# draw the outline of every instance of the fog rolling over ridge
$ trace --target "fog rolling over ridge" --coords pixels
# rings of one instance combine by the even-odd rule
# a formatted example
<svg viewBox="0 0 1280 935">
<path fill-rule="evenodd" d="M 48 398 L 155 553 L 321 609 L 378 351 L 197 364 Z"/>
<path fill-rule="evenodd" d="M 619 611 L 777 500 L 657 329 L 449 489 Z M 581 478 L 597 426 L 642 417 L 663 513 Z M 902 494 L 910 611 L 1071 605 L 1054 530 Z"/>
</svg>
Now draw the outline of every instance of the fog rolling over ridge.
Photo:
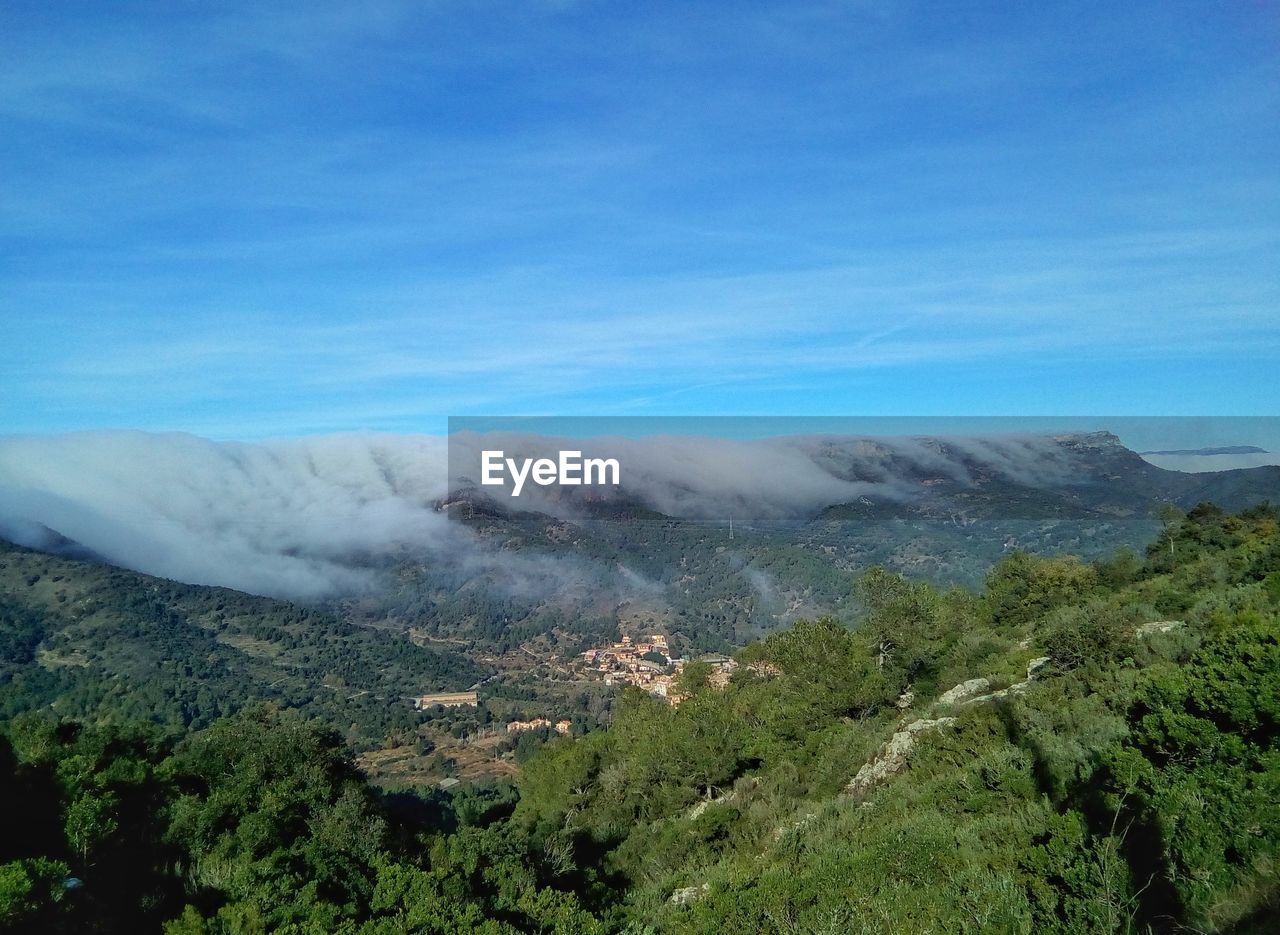
<svg viewBox="0 0 1280 935">
<path fill-rule="evenodd" d="M 689 519 L 809 519 L 827 505 L 868 497 L 891 501 L 909 501 L 919 493 L 919 476 L 938 476 L 963 484 L 971 482 L 975 465 L 1020 483 L 1061 485 L 1071 480 L 1073 457 L 1047 435 L 1013 435 L 982 437 L 867 437 L 824 435 L 794 435 L 748 440 L 689 435 L 663 435 L 577 439 L 521 433 L 464 433 L 450 436 L 449 489 L 476 488 L 481 451 L 497 449 L 520 458 L 555 458 L 564 448 L 582 450 L 584 457 L 617 458 L 623 466 L 623 492 L 662 514 Z M 517 506 L 571 518 L 579 514 L 569 488 L 525 485 Z"/>
<path fill-rule="evenodd" d="M 313 597 L 365 588 L 372 584 L 370 573 L 357 565 L 361 555 L 382 555 L 399 548 L 437 551 L 456 530 L 430 507 L 443 477 L 443 440 L 431 437 L 330 436 L 265 444 L 214 442 L 189 435 L 127 432 L 15 438 L 0 440 L 0 532 L 21 544 L 44 548 L 60 535 L 111 561 L 138 570 L 191 583 L 223 585 L 256 593 L 294 597 Z"/>
<path fill-rule="evenodd" d="M 31 547 L 85 552 L 133 569 L 190 583 L 220 585 L 266 595 L 308 599 L 363 592 L 378 587 L 384 569 L 401 556 L 456 575 L 485 575 L 513 591 L 557 587 L 573 575 L 570 560 L 507 551 L 477 536 L 466 524 L 450 522 L 438 506 L 452 492 L 446 438 L 426 435 L 346 434 L 257 443 L 215 442 L 187 434 L 98 433 L 0 438 L 0 536 Z M 526 435 L 487 435 L 454 440 L 455 452 L 496 446 L 529 456 L 547 455 L 567 445 L 616 457 L 623 464 L 623 494 L 665 514 L 689 518 L 811 518 L 832 504 L 866 501 L 909 505 L 933 484 L 964 490 L 991 476 L 1013 485 L 1064 488 L 1075 483 L 1089 449 L 1049 436 L 877 439 L 806 435 L 745 442 L 683 435 L 574 441 Z M 581 516 L 581 504 L 535 487 L 519 506 L 572 520 Z M 1101 445 L 1131 455 L 1108 435 Z"/>
</svg>

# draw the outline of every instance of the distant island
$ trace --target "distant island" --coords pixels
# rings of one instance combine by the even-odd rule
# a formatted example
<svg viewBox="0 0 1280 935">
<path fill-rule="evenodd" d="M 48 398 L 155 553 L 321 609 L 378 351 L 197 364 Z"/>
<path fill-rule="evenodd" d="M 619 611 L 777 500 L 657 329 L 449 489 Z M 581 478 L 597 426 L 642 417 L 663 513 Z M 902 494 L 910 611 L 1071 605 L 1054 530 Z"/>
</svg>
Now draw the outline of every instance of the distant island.
<svg viewBox="0 0 1280 935">
<path fill-rule="evenodd" d="M 1193 449 L 1157 450 L 1137 452 L 1141 455 L 1180 455 L 1203 456 L 1253 454 L 1268 454 L 1268 450 L 1255 446 L 1225 446 Z"/>
</svg>

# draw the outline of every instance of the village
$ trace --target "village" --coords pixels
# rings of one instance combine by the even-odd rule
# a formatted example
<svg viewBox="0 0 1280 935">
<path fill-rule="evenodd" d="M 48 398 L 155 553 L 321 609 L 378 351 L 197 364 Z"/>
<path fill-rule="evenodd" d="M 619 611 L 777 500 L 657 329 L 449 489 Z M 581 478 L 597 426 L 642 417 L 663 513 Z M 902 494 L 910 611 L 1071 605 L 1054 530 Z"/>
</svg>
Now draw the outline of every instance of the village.
<svg viewBox="0 0 1280 935">
<path fill-rule="evenodd" d="M 426 744 L 402 745 L 361 755 L 361 766 L 386 783 L 418 784 L 424 781 L 446 788 L 487 777 L 512 775 L 518 768 L 518 750 L 531 750 L 550 737 L 571 736 L 590 728 L 566 717 L 528 710 L 528 704 L 493 704 L 494 699 L 481 696 L 485 684 L 499 677 L 493 676 L 462 691 L 428 693 L 405 698 L 416 710 L 444 720 L 421 737 Z M 653 632 L 641 636 L 622 636 L 618 641 L 590 648 L 558 664 L 553 656 L 546 664 L 543 677 L 597 682 L 607 688 L 635 687 L 674 708 L 686 697 L 679 691 L 680 677 L 691 661 L 710 667 L 706 682 L 715 688 L 725 688 L 738 665 L 730 656 L 704 653 L 688 659 L 673 655 L 667 636 Z M 466 709 L 477 709 L 474 716 L 466 715 Z M 500 711 L 506 718 L 492 716 Z"/>
<path fill-rule="evenodd" d="M 664 635 L 641 636 L 639 642 L 634 642 L 630 636 L 623 636 L 620 642 L 603 647 L 589 649 L 579 655 L 587 671 L 601 674 L 606 686 L 630 685 L 646 691 L 671 703 L 679 703 L 672 686 L 684 665 L 684 659 L 671 657 L 668 642 Z"/>
<path fill-rule="evenodd" d="M 674 686 L 686 663 L 686 659 L 671 656 L 667 637 L 653 633 L 634 642 L 630 636 L 623 636 L 621 641 L 605 647 L 589 649 L 580 654 L 584 666 L 589 671 L 601 674 L 606 685 L 635 686 L 676 706 L 684 699 Z M 698 661 L 712 665 L 711 683 L 719 688 L 726 684 L 737 663 L 727 656 L 712 654 L 700 657 Z"/>
<path fill-rule="evenodd" d="M 580 671 L 600 677 L 607 687 L 636 687 L 676 707 L 683 699 L 676 686 L 688 660 L 672 655 L 667 636 L 655 633 L 635 638 L 625 635 L 617 642 L 583 651 L 577 658 Z M 471 691 L 427 694 L 412 699 L 416 710 L 426 710 L 435 707 L 479 707 L 479 691 Z M 507 734 L 546 729 L 562 735 L 570 734 L 572 725 L 566 718 L 554 721 L 546 717 L 536 717 L 529 720 L 512 720 L 506 724 Z M 707 653 L 696 660 L 711 667 L 709 682 L 716 687 L 724 687 L 737 665 L 731 657 Z"/>
<path fill-rule="evenodd" d="M 587 649 L 575 657 L 566 671 L 577 671 L 577 678 L 599 679 L 608 688 L 637 688 L 676 708 L 686 697 L 677 689 L 688 660 L 673 655 L 666 636 L 654 633 L 637 637 L 623 636 L 618 642 Z M 521 735 L 566 736 L 577 733 L 574 722 L 563 717 L 534 716 L 527 720 L 498 720 L 468 731 L 466 736 L 435 734 L 447 757 L 457 762 L 461 776 L 474 778 L 497 771 L 504 774 L 513 768 L 511 753 L 502 754 L 503 744 L 515 742 Z M 409 699 L 417 712 L 486 707 L 480 696 L 481 682 L 462 692 L 442 692 L 418 695 Z M 368 765 L 397 776 L 400 781 L 411 779 L 413 755 L 405 751 L 371 758 Z M 710 666 L 709 684 L 723 689 L 737 665 L 730 657 L 711 653 L 695 657 L 697 662 Z M 439 781 L 450 786 L 458 781 L 451 776 Z"/>
</svg>

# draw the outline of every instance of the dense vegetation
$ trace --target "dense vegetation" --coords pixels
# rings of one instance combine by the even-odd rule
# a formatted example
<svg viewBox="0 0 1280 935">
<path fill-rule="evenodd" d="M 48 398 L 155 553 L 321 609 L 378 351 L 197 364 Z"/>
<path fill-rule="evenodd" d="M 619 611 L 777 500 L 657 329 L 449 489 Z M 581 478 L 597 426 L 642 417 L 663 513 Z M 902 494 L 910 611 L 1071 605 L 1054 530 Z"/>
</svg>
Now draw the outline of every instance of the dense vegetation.
<svg viewBox="0 0 1280 935">
<path fill-rule="evenodd" d="M 186 585 L 108 566 L 64 559 L 0 542 L 0 717 L 51 706 L 64 716 L 91 719 L 106 716 L 162 724 L 178 730 L 202 727 L 247 705 L 266 701 L 311 712 L 342 728 L 350 742 L 380 740 L 396 730 L 410 730 L 415 722 L 406 698 L 428 691 L 464 687 L 490 673 L 456 652 L 418 647 L 400 634 L 397 638 L 346 622 L 330 612 L 225 589 Z"/>
<path fill-rule="evenodd" d="M 23 803 L 0 843 L 0 924 L 19 931 L 320 932 L 1175 932 L 1271 932 L 1280 924 L 1280 515 L 1267 507 L 1234 516 L 1204 505 L 1174 521 L 1142 557 L 1128 552 L 1098 563 L 1015 554 L 993 568 L 982 591 L 947 590 L 876 570 L 849 586 L 863 614 L 856 629 L 828 620 L 804 622 L 744 648 L 729 684 L 718 686 L 705 665 L 686 668 L 686 700 L 675 709 L 637 693 L 624 696 L 608 729 L 550 743 L 527 762 L 514 788 L 480 787 L 424 798 L 379 796 L 362 781 L 339 734 L 295 712 L 258 706 L 180 736 L 109 723 L 81 724 L 33 711 L 9 720 L 0 743 L 0 783 L 8 803 Z M 6 630 L 6 640 L 25 647 L 37 619 Z"/>
<path fill-rule="evenodd" d="M 486 517 L 476 532 L 522 560 L 551 562 L 553 588 L 496 588 L 482 579 L 454 578 L 410 561 L 401 566 L 396 586 L 369 597 L 362 605 L 371 620 L 406 620 L 438 637 L 461 638 L 504 652 L 527 644 L 568 655 L 615 638 L 620 629 L 643 629 L 646 616 L 655 619 L 681 653 L 727 651 L 805 617 L 826 616 L 853 623 L 858 609 L 850 597 L 850 569 L 882 566 L 939 585 L 980 586 L 986 571 L 1012 544 L 1036 554 L 1079 553 L 1095 558 L 1149 542 L 1159 526 L 1152 518 L 1091 518 L 968 520 L 960 523 L 950 514 L 944 518 L 826 518 L 812 522 L 738 522 L 733 540 L 725 524 L 676 520 L 559 521 Z"/>
</svg>

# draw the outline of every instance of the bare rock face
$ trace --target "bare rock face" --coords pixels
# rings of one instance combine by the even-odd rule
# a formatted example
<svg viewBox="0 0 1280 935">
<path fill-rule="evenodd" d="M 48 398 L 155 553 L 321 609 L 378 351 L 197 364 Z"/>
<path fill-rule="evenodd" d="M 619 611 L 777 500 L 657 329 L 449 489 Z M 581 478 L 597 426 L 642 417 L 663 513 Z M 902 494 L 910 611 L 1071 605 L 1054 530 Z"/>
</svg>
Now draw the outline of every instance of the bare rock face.
<svg viewBox="0 0 1280 935">
<path fill-rule="evenodd" d="M 865 793 L 879 783 L 901 771 L 907 764 L 910 755 L 916 743 L 916 738 L 923 732 L 940 728 L 953 723 L 956 719 L 951 716 L 928 720 L 922 719 L 912 722 L 902 730 L 895 733 L 874 758 L 862 767 L 846 788 L 847 793 L 856 795 Z"/>
<path fill-rule="evenodd" d="M 984 677 L 980 677 L 960 683 L 940 696 L 938 702 L 944 705 L 953 705 L 987 692 L 991 686 L 990 680 Z"/>
</svg>

